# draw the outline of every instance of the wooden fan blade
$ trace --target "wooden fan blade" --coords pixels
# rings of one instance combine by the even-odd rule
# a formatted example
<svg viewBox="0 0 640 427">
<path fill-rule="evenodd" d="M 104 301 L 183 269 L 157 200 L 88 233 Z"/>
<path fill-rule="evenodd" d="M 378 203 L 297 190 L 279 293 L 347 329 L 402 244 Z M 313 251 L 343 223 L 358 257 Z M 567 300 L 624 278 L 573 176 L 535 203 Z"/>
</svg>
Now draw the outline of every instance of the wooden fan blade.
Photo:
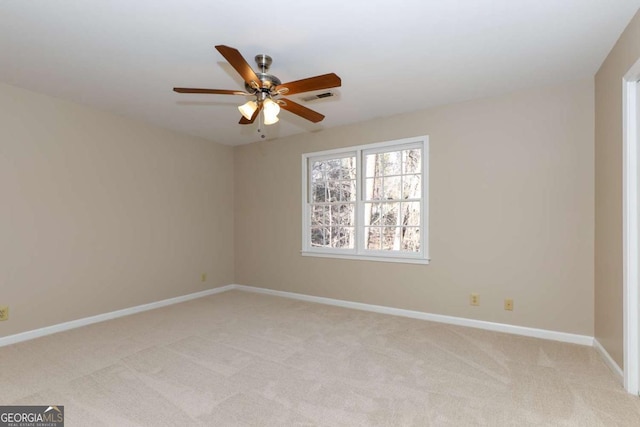
<svg viewBox="0 0 640 427">
<path fill-rule="evenodd" d="M 281 108 L 285 109 L 310 121 L 315 123 L 319 122 L 323 120 L 325 116 L 315 111 L 303 106 L 288 99 L 281 99 L 282 102 L 278 102 Z"/>
<path fill-rule="evenodd" d="M 311 91 L 342 86 L 341 85 L 341 78 L 334 73 L 331 73 L 286 83 L 276 86 L 275 91 L 285 88 L 289 90 L 286 93 L 287 95 Z"/>
<path fill-rule="evenodd" d="M 249 95 L 251 94 L 241 91 L 228 90 L 210 89 L 186 88 L 175 88 L 173 89 L 175 92 L 182 93 L 207 94 L 214 94 L 235 95 Z"/>
<path fill-rule="evenodd" d="M 263 105 L 261 102 L 258 106 L 258 107 L 253 114 L 250 120 L 247 120 L 243 115 L 241 118 L 239 122 L 239 124 L 252 124 L 258 116 L 258 115 L 262 109 Z"/>
<path fill-rule="evenodd" d="M 234 69 L 241 75 L 245 82 L 251 86 L 252 81 L 259 87 L 261 86 L 261 82 L 255 73 L 237 49 L 223 45 L 216 45 L 215 47 L 225 58 Z"/>
</svg>

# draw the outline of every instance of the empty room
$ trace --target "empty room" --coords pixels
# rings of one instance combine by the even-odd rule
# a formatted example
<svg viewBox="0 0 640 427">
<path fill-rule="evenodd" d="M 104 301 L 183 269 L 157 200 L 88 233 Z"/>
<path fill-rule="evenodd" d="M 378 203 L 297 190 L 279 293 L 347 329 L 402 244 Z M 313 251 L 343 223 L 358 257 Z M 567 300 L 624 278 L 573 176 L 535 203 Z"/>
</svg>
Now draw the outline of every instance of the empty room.
<svg viewBox="0 0 640 427">
<path fill-rule="evenodd" d="M 150 1 L 3 0 L 0 7 L 0 426 L 640 426 L 640 0 L 482 0 L 269 2 L 218 0 Z"/>
</svg>

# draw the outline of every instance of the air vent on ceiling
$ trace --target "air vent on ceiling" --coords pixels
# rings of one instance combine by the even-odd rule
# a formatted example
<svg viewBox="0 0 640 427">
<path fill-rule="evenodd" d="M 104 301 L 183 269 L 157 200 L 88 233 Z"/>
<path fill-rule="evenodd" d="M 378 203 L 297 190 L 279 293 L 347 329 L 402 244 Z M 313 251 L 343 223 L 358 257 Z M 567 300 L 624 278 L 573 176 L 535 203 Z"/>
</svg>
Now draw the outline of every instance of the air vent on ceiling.
<svg viewBox="0 0 640 427">
<path fill-rule="evenodd" d="M 308 96 L 302 98 L 303 101 L 308 102 L 314 101 L 320 99 L 326 98 L 335 96 L 333 92 L 324 92 L 326 93 L 322 93 Z"/>
</svg>

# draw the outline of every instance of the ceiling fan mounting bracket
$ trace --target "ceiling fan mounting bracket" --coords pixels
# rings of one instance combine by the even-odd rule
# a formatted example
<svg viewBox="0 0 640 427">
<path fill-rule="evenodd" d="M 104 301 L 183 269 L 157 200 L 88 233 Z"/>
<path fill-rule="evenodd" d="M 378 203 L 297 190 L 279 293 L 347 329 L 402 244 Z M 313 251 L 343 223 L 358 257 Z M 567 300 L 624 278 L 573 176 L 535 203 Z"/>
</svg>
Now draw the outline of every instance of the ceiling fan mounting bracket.
<svg viewBox="0 0 640 427">
<path fill-rule="evenodd" d="M 266 73 L 273 62 L 271 57 L 269 55 L 263 54 L 257 54 L 254 59 L 262 73 Z"/>
</svg>

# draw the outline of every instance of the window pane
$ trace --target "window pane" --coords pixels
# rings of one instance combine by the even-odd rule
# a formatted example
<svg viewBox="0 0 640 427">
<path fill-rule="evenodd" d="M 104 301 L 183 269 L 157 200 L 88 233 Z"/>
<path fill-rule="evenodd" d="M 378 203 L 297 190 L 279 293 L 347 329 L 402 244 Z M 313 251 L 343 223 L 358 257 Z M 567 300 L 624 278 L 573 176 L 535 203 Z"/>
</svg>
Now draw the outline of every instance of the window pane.
<svg viewBox="0 0 640 427">
<path fill-rule="evenodd" d="M 376 154 L 370 154 L 365 156 L 365 163 L 364 167 L 366 172 L 366 177 L 370 177 L 379 176 L 380 174 L 375 171 L 380 170 L 381 164 Z"/>
<path fill-rule="evenodd" d="M 402 171 L 402 151 L 393 151 L 391 152 L 369 154 L 365 156 L 365 163 L 366 177 L 400 175 Z"/>
<path fill-rule="evenodd" d="M 348 157 L 344 158 L 340 158 L 326 161 L 328 170 L 327 177 L 329 179 L 337 180 L 338 179 L 355 179 L 355 172 L 356 164 L 355 157 Z"/>
<path fill-rule="evenodd" d="M 364 208 L 365 210 L 365 225 L 382 225 L 382 204 L 378 203 L 366 203 Z"/>
<path fill-rule="evenodd" d="M 400 227 L 382 227 L 382 250 L 399 250 L 400 248 L 401 238 Z"/>
<path fill-rule="evenodd" d="M 335 180 L 340 178 L 341 174 L 342 164 L 341 159 L 332 159 L 330 160 L 326 160 L 324 165 L 325 173 L 325 180 Z"/>
<path fill-rule="evenodd" d="M 382 192 L 383 182 L 381 178 L 367 178 L 365 184 L 365 196 L 366 200 L 380 200 L 382 197 Z"/>
<path fill-rule="evenodd" d="M 312 205 L 311 210 L 311 226 L 318 226 L 325 225 L 325 212 L 327 209 L 327 207 L 322 205 Z"/>
<path fill-rule="evenodd" d="M 421 198 L 421 175 L 407 175 L 403 177 L 403 198 L 417 199 Z"/>
<path fill-rule="evenodd" d="M 365 245 L 367 250 L 380 250 L 381 246 L 381 228 L 377 227 L 365 227 L 366 239 Z"/>
<path fill-rule="evenodd" d="M 311 245 L 317 247 L 321 247 L 326 246 L 326 242 L 327 230 L 324 228 L 312 228 L 310 233 L 311 237 Z"/>
<path fill-rule="evenodd" d="M 330 240 L 329 238 L 331 248 L 346 249 L 352 249 L 354 244 L 354 227 L 332 227 L 329 229 L 330 233 Z"/>
<path fill-rule="evenodd" d="M 328 202 L 334 202 L 339 200 L 339 195 L 340 187 L 337 181 L 328 181 L 326 182 L 327 192 L 327 197 L 325 201 Z"/>
<path fill-rule="evenodd" d="M 335 185 L 339 188 L 337 190 L 338 194 L 338 201 L 355 201 L 356 191 L 356 185 L 355 180 L 349 180 L 347 181 L 340 181 Z"/>
<path fill-rule="evenodd" d="M 328 197 L 326 201 L 331 202 L 335 202 L 340 200 L 340 196 L 342 189 L 342 187 L 339 181 L 329 181 L 327 182 L 328 192 Z"/>
<path fill-rule="evenodd" d="M 355 157 L 349 157 L 341 159 L 341 179 L 351 180 L 356 179 L 356 164 Z"/>
<path fill-rule="evenodd" d="M 322 162 L 316 161 L 315 161 L 311 163 L 311 172 L 310 174 L 312 182 L 323 180 L 324 175 L 323 172 Z"/>
<path fill-rule="evenodd" d="M 400 151 L 390 152 L 377 154 L 382 157 L 382 162 L 384 166 L 381 173 L 386 176 L 393 175 L 400 175 L 402 170 L 402 156 Z"/>
<path fill-rule="evenodd" d="M 353 204 L 341 204 L 339 205 L 331 205 L 329 214 L 331 219 L 330 225 L 335 226 L 335 225 L 346 226 L 355 226 L 355 212 Z"/>
<path fill-rule="evenodd" d="M 399 215 L 400 203 L 383 203 L 382 224 L 385 225 L 392 225 L 396 226 L 401 224 L 399 221 Z"/>
<path fill-rule="evenodd" d="M 328 190 L 325 182 L 321 181 L 320 182 L 312 184 L 312 202 L 323 202 L 327 201 L 328 197 Z"/>
<path fill-rule="evenodd" d="M 406 202 L 401 204 L 401 215 L 402 213 L 401 223 L 402 225 L 415 226 L 420 226 L 420 202 Z"/>
<path fill-rule="evenodd" d="M 401 190 L 401 179 L 400 175 L 395 177 L 390 177 L 384 178 L 383 185 L 383 199 L 388 200 L 395 200 L 400 199 Z"/>
<path fill-rule="evenodd" d="M 402 239 L 401 250 L 411 252 L 420 252 L 420 232 L 418 227 L 404 227 L 402 231 Z"/>
<path fill-rule="evenodd" d="M 421 173 L 421 149 L 412 149 L 410 150 L 405 150 L 402 152 L 403 160 L 403 173 L 407 174 L 412 173 Z"/>
<path fill-rule="evenodd" d="M 357 184 L 356 180 L 352 180 L 350 183 L 350 196 L 348 200 L 354 202 L 357 200 Z"/>
</svg>

